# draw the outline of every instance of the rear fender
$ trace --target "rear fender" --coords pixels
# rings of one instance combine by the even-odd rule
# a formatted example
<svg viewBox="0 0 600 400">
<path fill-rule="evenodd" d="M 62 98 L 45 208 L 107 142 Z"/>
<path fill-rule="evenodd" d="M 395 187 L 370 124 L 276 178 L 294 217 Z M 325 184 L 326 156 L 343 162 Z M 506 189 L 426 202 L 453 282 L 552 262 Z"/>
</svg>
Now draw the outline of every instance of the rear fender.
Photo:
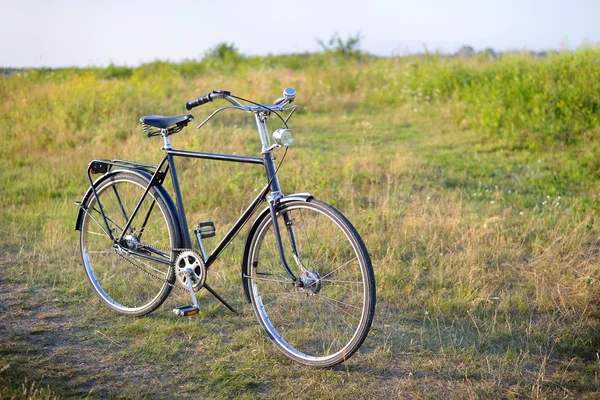
<svg viewBox="0 0 600 400">
<path fill-rule="evenodd" d="M 147 172 L 140 169 L 115 169 L 117 170 L 112 170 L 96 179 L 92 185 L 96 188 L 105 181 L 112 178 L 115 175 L 121 172 L 126 172 L 134 174 L 140 177 L 149 183 L 153 177 Z M 166 190 L 161 184 L 157 183 L 154 187 L 163 201 L 170 210 L 172 216 L 177 230 L 180 230 L 179 220 L 177 210 L 171 197 Z M 83 217 L 87 210 L 85 207 L 91 197 L 94 196 L 94 192 L 90 186 L 84 195 L 80 204 L 75 226 L 75 230 L 81 231 L 83 221 Z M 181 238 L 181 232 L 178 232 L 177 238 Z"/>
</svg>

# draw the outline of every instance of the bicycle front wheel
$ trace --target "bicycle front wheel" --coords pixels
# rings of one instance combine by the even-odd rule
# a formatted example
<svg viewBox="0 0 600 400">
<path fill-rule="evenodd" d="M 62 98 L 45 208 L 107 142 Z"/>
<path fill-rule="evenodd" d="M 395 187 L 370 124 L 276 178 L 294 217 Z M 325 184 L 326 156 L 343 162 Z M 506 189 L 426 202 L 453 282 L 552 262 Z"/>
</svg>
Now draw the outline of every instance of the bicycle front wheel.
<svg viewBox="0 0 600 400">
<path fill-rule="evenodd" d="M 288 202 L 278 206 L 277 221 L 287 262 L 296 279 L 294 283 L 283 266 L 273 228 L 272 218 L 268 215 L 260 221 L 251 240 L 247 263 L 250 296 L 255 313 L 267 334 L 285 355 L 303 364 L 321 367 L 331 366 L 346 360 L 360 347 L 367 335 L 373 319 L 375 306 L 375 282 L 371 262 L 363 241 L 349 221 L 336 209 L 318 200 Z"/>
<path fill-rule="evenodd" d="M 147 314 L 159 307 L 169 294 L 175 279 L 173 264 L 173 247 L 178 247 L 178 237 L 172 212 L 158 190 L 154 186 L 149 190 L 137 213 L 132 217 L 135 208 L 145 191 L 148 181 L 139 175 L 131 172 L 118 172 L 96 186 L 96 191 L 100 202 L 92 195 L 83 206 L 87 211 L 84 216 L 80 233 L 80 253 L 86 275 L 92 288 L 106 306 L 121 314 L 139 316 Z M 132 221 L 119 247 L 132 251 L 123 251 L 113 243 L 109 235 L 104 217 L 108 223 L 108 229 L 115 239 L 120 236 L 128 220 Z"/>
</svg>

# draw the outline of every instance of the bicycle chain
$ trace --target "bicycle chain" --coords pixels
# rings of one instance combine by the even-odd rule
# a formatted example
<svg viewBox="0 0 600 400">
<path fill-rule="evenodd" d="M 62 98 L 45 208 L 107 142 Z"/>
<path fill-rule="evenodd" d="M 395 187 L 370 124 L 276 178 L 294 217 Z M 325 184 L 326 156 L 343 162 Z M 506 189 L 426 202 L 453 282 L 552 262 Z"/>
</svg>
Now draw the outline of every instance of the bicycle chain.
<svg viewBox="0 0 600 400">
<path fill-rule="evenodd" d="M 136 268 L 149 276 L 158 280 L 166 284 L 172 288 L 183 291 L 183 292 L 190 293 L 185 288 L 169 282 L 164 279 L 157 276 L 153 274 L 137 264 L 127 257 L 125 257 L 122 253 L 115 249 L 116 254 L 132 265 Z M 168 248 L 154 247 L 155 249 L 165 251 L 173 251 L 180 252 L 187 251 L 193 249 L 181 248 Z"/>
</svg>

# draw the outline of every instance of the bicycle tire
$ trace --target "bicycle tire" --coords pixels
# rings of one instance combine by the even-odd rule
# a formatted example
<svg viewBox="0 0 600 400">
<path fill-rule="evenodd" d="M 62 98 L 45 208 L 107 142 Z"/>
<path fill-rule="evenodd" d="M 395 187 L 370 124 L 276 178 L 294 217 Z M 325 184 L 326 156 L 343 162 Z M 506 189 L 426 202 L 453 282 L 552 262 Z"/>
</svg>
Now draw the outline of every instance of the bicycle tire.
<svg viewBox="0 0 600 400">
<path fill-rule="evenodd" d="M 254 311 L 263 329 L 279 350 L 292 359 L 303 364 L 318 367 L 329 367 L 345 361 L 357 351 L 367 336 L 374 316 L 376 299 L 374 274 L 369 255 L 361 238 L 354 227 L 339 211 L 323 202 L 312 199 L 308 201 L 292 201 L 281 203 L 277 209 L 277 220 L 288 265 L 296 277 L 303 279 L 304 287 L 293 284 L 280 259 L 270 214 L 266 214 L 255 224 L 246 261 L 247 285 Z M 292 242 L 296 244 L 299 262 L 294 258 Z M 286 214 L 289 222 L 283 220 Z"/>
<path fill-rule="evenodd" d="M 179 247 L 179 237 L 173 212 L 168 201 L 156 187 L 151 187 L 146 197 L 130 226 L 126 241 L 128 245 L 134 247 L 140 244 L 149 245 L 154 249 L 162 249 L 162 255 L 152 254 L 169 262 L 169 265 L 118 252 L 106 231 L 103 218 L 95 196 L 89 196 L 82 205 L 85 210 L 79 237 L 81 259 L 88 282 L 103 303 L 112 310 L 124 315 L 141 316 L 150 313 L 160 306 L 168 296 L 175 280 L 175 275 L 173 265 L 174 253 L 163 249 Z M 127 219 L 131 214 L 148 184 L 150 178 L 130 171 L 122 171 L 114 173 L 98 183 L 95 189 L 114 237 L 118 238 Z"/>
</svg>

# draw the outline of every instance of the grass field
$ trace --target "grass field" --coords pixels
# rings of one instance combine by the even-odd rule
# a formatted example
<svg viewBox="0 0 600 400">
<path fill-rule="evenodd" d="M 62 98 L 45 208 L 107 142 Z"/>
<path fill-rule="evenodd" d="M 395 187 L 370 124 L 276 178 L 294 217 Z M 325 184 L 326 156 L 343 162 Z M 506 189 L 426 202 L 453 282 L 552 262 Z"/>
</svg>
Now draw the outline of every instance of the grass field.
<svg viewBox="0 0 600 400">
<path fill-rule="evenodd" d="M 600 388 L 600 48 L 587 48 L 542 58 L 509 54 L 496 61 L 428 56 L 382 59 L 331 54 L 193 61 L 180 64 L 156 63 L 133 69 L 123 68 L 24 71 L 0 78 L 0 201 L 2 216 L 0 234 L 0 398 L 258 398 L 598 398 Z M 306 191 L 342 210 L 360 232 L 374 261 L 378 301 L 374 325 L 360 351 L 345 364 L 319 371 L 297 365 L 275 352 L 243 298 L 239 271 L 246 229 L 210 271 L 207 282 L 243 312 L 235 316 L 202 291 L 200 316 L 179 320 L 169 310 L 188 301 L 173 294 L 159 310 L 144 318 L 123 318 L 104 308 L 90 290 L 80 264 L 75 223 L 77 201 L 87 189 L 86 165 L 94 158 L 116 158 L 155 162 L 161 158 L 160 138 L 146 139 L 136 121 L 144 114 L 182 115 L 185 101 L 214 89 L 222 89 L 266 103 L 279 96 L 283 87 L 296 87 L 299 109 L 290 124 L 296 137 L 280 173 L 285 194 Z M 195 160 L 178 164 L 187 197 L 188 222 L 215 220 L 218 236 L 207 247 L 215 245 L 262 184 L 262 170 Z M 254 155 L 260 150 L 254 122 L 248 115 L 230 112 L 198 131 L 191 126 L 171 138 L 176 148 Z M 193 110 L 197 120 L 207 116 L 214 104 Z"/>
</svg>

